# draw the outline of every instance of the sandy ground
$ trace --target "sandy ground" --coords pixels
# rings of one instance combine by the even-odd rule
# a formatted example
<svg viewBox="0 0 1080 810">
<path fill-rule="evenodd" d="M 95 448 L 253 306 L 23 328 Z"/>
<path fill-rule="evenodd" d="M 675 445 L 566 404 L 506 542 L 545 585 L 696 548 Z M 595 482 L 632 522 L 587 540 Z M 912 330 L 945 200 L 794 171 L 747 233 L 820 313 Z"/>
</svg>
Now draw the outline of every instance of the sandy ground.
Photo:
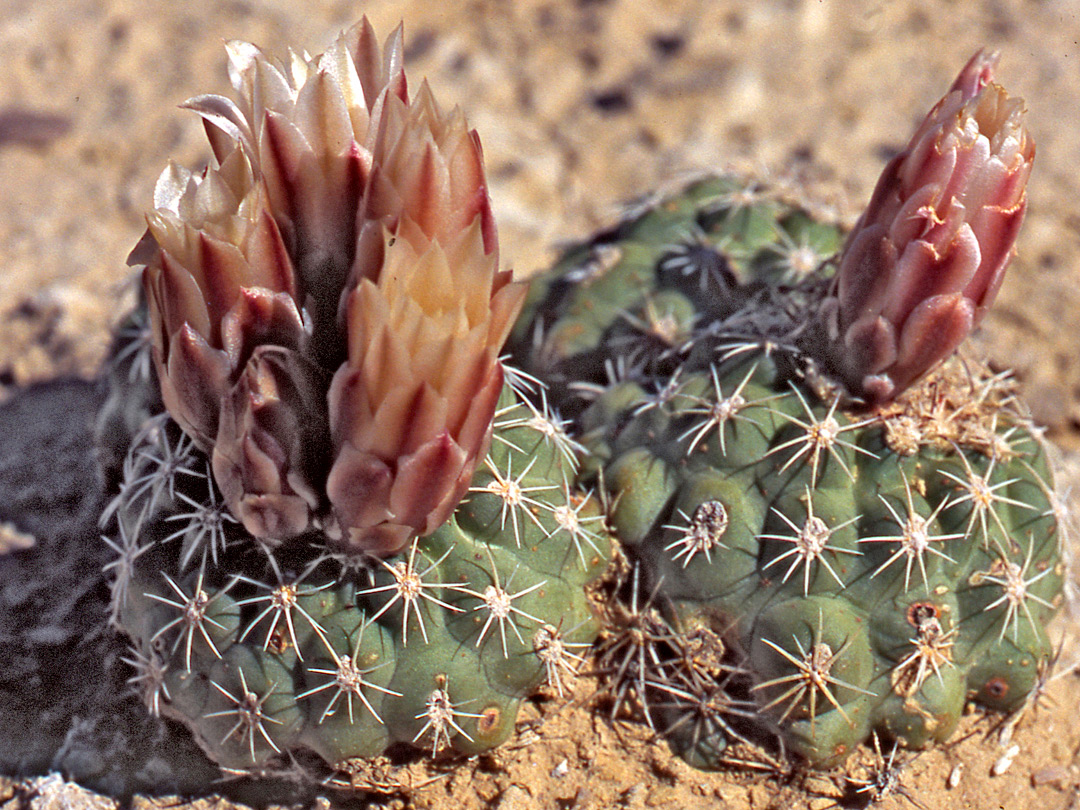
<svg viewBox="0 0 1080 810">
<path fill-rule="evenodd" d="M 1080 12 L 1074 0 L 916 1 L 824 0 L 525 0 L 320 2 L 176 0 L 0 0 L 0 52 L 5 53 L 0 108 L 0 391 L 6 398 L 28 383 L 64 376 L 92 377 L 106 350 L 110 328 L 132 299 L 123 259 L 142 231 L 153 183 L 168 157 L 195 166 L 209 157 L 194 115 L 175 106 L 196 92 L 228 92 L 222 39 L 243 38 L 280 51 L 288 44 L 317 51 L 364 10 L 382 33 L 404 18 L 410 79 L 428 78 L 441 101 L 461 104 L 483 139 L 505 263 L 523 274 L 545 267 L 564 244 L 615 218 L 622 203 L 692 173 L 734 165 L 801 182 L 813 197 L 848 221 L 856 216 L 880 169 L 973 51 L 984 45 L 1002 50 L 1000 81 L 1027 101 L 1038 153 L 1018 260 L 977 340 L 994 365 L 1014 368 L 1036 417 L 1065 450 L 1080 450 L 1080 205 L 1077 201 L 1080 130 Z M 516 743 L 447 774 L 410 774 L 416 781 L 440 777 L 406 801 L 418 807 L 463 808 L 718 806 L 737 808 L 830 806 L 839 776 L 695 773 L 637 727 L 607 724 L 595 711 L 584 680 L 571 704 L 543 700 L 532 707 Z M 903 771 L 904 794 L 885 798 L 880 806 L 1072 808 L 1080 789 L 1077 679 L 1069 675 L 1051 684 L 1048 705 L 1020 722 L 1013 742 L 1021 747 L 1010 769 L 991 775 L 1003 751 L 987 720 L 970 717 L 961 742 L 917 756 Z M 0 803 L 41 807 L 59 787 L 0 786 Z M 959 785 L 947 788 L 948 776 L 960 765 Z"/>
</svg>

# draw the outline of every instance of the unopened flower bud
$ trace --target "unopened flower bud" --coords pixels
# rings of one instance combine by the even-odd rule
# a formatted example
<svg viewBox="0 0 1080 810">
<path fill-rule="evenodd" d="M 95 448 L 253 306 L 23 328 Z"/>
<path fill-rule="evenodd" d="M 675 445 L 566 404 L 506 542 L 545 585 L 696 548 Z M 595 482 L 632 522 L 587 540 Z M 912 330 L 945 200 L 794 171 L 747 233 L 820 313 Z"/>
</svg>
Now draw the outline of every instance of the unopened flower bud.
<svg viewBox="0 0 1080 810">
<path fill-rule="evenodd" d="M 330 421 L 337 456 L 328 481 L 328 494 L 350 545 L 382 553 L 401 546 L 411 536 L 430 533 L 446 520 L 466 492 L 476 465 L 486 452 L 491 423 L 504 378 L 498 356 L 522 302 L 525 289 L 498 270 L 497 247 L 485 186 L 479 142 L 458 111 L 442 114 L 425 84 L 409 108 L 395 98 L 387 101 L 368 203 L 369 220 L 361 237 L 367 263 L 357 262 L 358 281 L 345 305 L 349 357 L 336 374 L 330 389 Z"/>
<path fill-rule="evenodd" d="M 249 532 L 268 541 L 297 535 L 308 529 L 321 504 L 329 446 L 325 412 L 325 372 L 296 352 L 274 345 L 258 346 L 222 403 L 219 430 L 212 452 L 212 464 L 215 479 L 227 504 Z"/>
<path fill-rule="evenodd" d="M 1026 207 L 1025 187 L 1034 156 L 1034 143 L 1024 124 L 1024 105 L 991 80 L 998 56 L 979 52 L 969 61 L 943 99 L 931 111 L 906 148 L 885 167 L 868 206 L 850 236 L 841 257 L 833 304 L 835 312 L 830 358 L 852 393 L 872 404 L 891 400 L 954 351 L 988 310 L 1000 286 Z"/>
</svg>

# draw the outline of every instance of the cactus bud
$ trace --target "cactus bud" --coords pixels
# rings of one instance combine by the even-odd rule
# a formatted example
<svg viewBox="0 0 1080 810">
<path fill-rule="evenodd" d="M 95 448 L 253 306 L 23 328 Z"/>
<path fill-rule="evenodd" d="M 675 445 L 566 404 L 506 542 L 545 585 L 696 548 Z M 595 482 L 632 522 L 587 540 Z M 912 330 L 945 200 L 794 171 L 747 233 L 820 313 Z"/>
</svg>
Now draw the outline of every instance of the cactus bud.
<svg viewBox="0 0 1080 810">
<path fill-rule="evenodd" d="M 445 522 L 465 492 L 478 459 L 486 450 L 503 375 L 498 356 L 525 292 L 498 268 L 497 244 L 478 139 L 458 111 L 443 115 L 425 84 L 410 102 L 402 68 L 400 28 L 381 51 L 366 19 L 341 35 L 323 55 L 277 62 L 247 43 L 229 42 L 230 74 L 240 101 L 201 95 L 185 105 L 202 115 L 215 160 L 199 175 L 170 165 L 159 180 L 147 236 L 132 255 L 142 265 L 163 400 L 176 421 L 212 459 L 214 475 L 230 510 L 256 538 L 277 543 L 316 526 L 360 553 L 391 554 Z"/>
<path fill-rule="evenodd" d="M 443 116 L 425 84 L 410 108 L 395 99 L 388 99 L 368 201 L 369 219 L 360 238 L 367 263 L 357 265 L 360 276 L 345 305 L 349 357 L 336 373 L 330 389 L 330 423 L 337 455 L 328 483 L 329 497 L 352 546 L 384 553 L 400 548 L 411 536 L 428 534 L 446 520 L 466 492 L 478 459 L 484 455 L 503 378 L 498 354 L 523 300 L 524 287 L 510 283 L 510 274 L 498 271 L 496 240 L 484 183 L 480 145 L 458 111 Z"/>
<path fill-rule="evenodd" d="M 171 163 L 162 174 L 155 190 L 155 210 L 148 218 L 148 236 L 135 252 L 144 253 L 148 241 L 153 248 L 142 275 L 149 307 L 156 365 L 165 404 L 181 427 L 204 449 L 210 448 L 217 433 L 219 401 L 245 359 L 242 348 L 258 341 L 250 332 L 274 333 L 277 342 L 299 346 L 307 340 L 297 307 L 295 277 L 277 225 L 267 208 L 266 197 L 244 155 L 235 151 L 216 169 L 197 176 Z M 274 314 L 270 319 L 252 316 L 252 306 L 257 298 Z"/>
<path fill-rule="evenodd" d="M 329 445 L 323 405 L 326 390 L 325 373 L 299 353 L 274 345 L 261 345 L 254 351 L 233 387 L 223 399 L 219 430 L 212 454 L 213 474 L 227 504 L 250 532 L 264 540 L 294 536 L 306 530 L 319 507 Z"/>
<path fill-rule="evenodd" d="M 885 167 L 871 199 L 842 252 L 834 293 L 831 356 L 850 391 L 873 405 L 894 398 L 951 353 L 986 314 L 1000 286 L 1026 206 L 1025 188 L 1034 156 L 1034 143 L 1023 122 L 1023 100 L 1009 98 L 1004 89 L 992 81 L 997 55 L 979 52 L 968 62 L 948 92 L 932 110 L 904 150 Z"/>
</svg>

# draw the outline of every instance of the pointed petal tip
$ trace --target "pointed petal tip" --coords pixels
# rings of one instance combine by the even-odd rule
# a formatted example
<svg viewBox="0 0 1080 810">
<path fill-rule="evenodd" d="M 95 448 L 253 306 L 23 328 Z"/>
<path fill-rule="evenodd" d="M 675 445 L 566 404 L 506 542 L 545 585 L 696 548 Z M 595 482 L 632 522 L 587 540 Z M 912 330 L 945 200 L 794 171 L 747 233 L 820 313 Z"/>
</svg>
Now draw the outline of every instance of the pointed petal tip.
<svg viewBox="0 0 1080 810">
<path fill-rule="evenodd" d="M 1000 57 L 1000 52 L 996 50 L 989 50 L 984 47 L 978 50 L 963 67 L 950 88 L 950 92 L 959 90 L 965 100 L 975 97 L 984 87 L 992 82 Z"/>
</svg>

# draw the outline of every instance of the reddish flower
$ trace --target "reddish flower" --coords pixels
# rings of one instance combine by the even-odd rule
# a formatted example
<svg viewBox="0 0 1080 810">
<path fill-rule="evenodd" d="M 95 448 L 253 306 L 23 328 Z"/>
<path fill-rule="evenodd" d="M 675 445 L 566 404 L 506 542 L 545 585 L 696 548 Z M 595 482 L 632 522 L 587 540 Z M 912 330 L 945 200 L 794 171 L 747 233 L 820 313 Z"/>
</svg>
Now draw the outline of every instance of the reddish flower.
<svg viewBox="0 0 1080 810">
<path fill-rule="evenodd" d="M 891 400 L 951 353 L 984 316 L 999 289 L 1026 207 L 1026 185 L 1034 155 L 1034 143 L 1023 122 L 1024 105 L 991 80 L 998 55 L 979 52 L 968 62 L 944 98 L 934 107 L 904 150 L 885 167 L 868 206 L 850 236 L 841 257 L 833 305 L 837 309 L 830 355 L 851 391 L 872 404 Z"/>
</svg>

